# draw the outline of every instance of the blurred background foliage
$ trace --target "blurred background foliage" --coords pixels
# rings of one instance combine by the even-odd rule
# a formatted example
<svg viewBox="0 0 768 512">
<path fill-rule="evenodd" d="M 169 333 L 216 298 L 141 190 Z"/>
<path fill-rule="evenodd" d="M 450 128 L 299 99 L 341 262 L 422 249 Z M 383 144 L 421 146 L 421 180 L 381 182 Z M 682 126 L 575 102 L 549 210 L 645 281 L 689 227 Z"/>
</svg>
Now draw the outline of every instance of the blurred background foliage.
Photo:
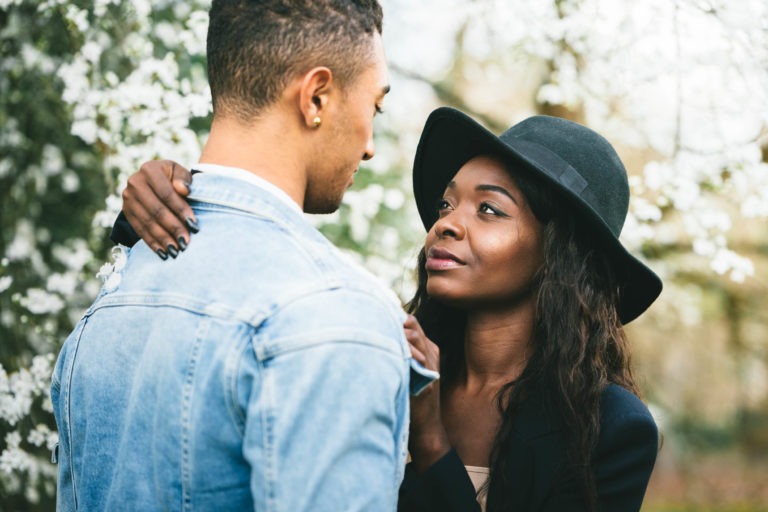
<svg viewBox="0 0 768 512">
<path fill-rule="evenodd" d="M 630 173 L 634 199 L 622 239 L 663 277 L 666 290 L 647 314 L 627 327 L 635 349 L 635 367 L 647 400 L 663 432 L 664 441 L 643 511 L 768 511 L 768 324 L 765 303 L 768 267 L 768 6 L 763 0 L 518 0 L 385 0 L 385 38 L 393 90 L 377 123 L 377 157 L 364 165 L 338 213 L 312 219 L 325 234 L 407 300 L 414 289 L 412 271 L 423 234 L 411 195 L 410 168 L 420 130 L 431 109 L 448 104 L 466 111 L 497 132 L 532 114 L 556 115 L 584 123 L 604 134 L 618 149 Z M 204 55 L 208 2 L 93 0 L 0 0 L 0 433 L 0 510 L 52 510 L 55 468 L 48 460 L 56 438 L 47 392 L 54 353 L 100 287 L 99 273 L 111 266 L 109 228 L 120 205 L 119 195 L 127 177 L 145 160 L 162 157 L 193 165 L 205 138 L 210 115 Z"/>
</svg>

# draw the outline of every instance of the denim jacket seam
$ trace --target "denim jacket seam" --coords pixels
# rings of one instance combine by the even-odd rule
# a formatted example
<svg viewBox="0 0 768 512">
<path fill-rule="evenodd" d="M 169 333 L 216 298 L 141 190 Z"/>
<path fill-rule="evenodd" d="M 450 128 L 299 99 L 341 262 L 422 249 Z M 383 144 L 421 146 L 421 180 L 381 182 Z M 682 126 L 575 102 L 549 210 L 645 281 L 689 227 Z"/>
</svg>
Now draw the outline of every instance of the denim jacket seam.
<svg viewBox="0 0 768 512">
<path fill-rule="evenodd" d="M 257 364 L 262 377 L 262 392 L 261 397 L 267 399 L 262 402 L 260 418 L 261 422 L 262 442 L 264 449 L 265 459 L 264 470 L 265 479 L 266 511 L 278 510 L 274 483 L 277 477 L 276 472 L 276 458 L 274 434 L 273 432 L 276 413 L 276 403 L 274 397 L 274 384 L 272 381 L 272 374 L 265 371 L 264 362 L 257 360 Z"/>
<path fill-rule="evenodd" d="M 314 294 L 328 293 L 336 291 L 344 291 L 362 295 L 369 299 L 373 300 L 380 305 L 393 322 L 400 324 L 397 313 L 400 310 L 388 299 L 382 294 L 365 287 L 342 278 L 328 278 L 324 283 L 297 289 L 292 289 L 291 294 L 285 294 L 277 298 L 274 309 L 270 314 L 276 314 L 288 306 L 299 300 L 305 299 Z"/>
<path fill-rule="evenodd" d="M 219 207 L 229 210 L 235 210 L 242 213 L 259 217 L 273 219 L 282 223 L 299 222 L 306 222 L 297 211 L 295 215 L 287 216 L 279 210 L 283 206 L 274 204 L 270 196 L 269 192 L 259 191 L 254 193 L 252 197 L 231 198 L 227 198 L 220 194 L 216 198 L 216 194 L 212 194 L 206 190 L 202 191 L 198 190 L 192 192 L 187 198 L 189 202 L 195 206 L 206 207 L 206 206 Z"/>
<path fill-rule="evenodd" d="M 318 283 L 296 289 L 292 289 L 290 293 L 279 297 L 268 306 L 260 310 L 250 310 L 236 309 L 225 304 L 217 303 L 212 306 L 204 300 L 185 295 L 177 295 L 165 293 L 145 293 L 115 292 L 98 300 L 90 307 L 85 316 L 90 315 L 102 308 L 130 305 L 140 307 L 172 307 L 181 309 L 204 316 L 239 321 L 257 329 L 268 319 L 296 301 L 306 298 L 314 294 L 328 293 L 337 290 L 342 290 L 354 293 L 358 293 L 376 301 L 391 316 L 393 321 L 397 322 L 393 305 L 387 299 L 365 289 L 340 280 L 331 280 L 330 282 Z M 407 359 L 407 354 L 401 354 Z"/>
<path fill-rule="evenodd" d="M 269 342 L 254 344 L 253 349 L 258 361 L 263 361 L 289 353 L 311 349 L 322 345 L 337 344 L 351 344 L 368 346 L 391 356 L 401 362 L 399 347 L 395 348 L 392 342 L 392 338 L 364 328 L 345 328 L 330 328 L 319 331 L 314 331 L 310 333 L 270 338 Z"/>
<path fill-rule="evenodd" d="M 70 393 L 76 358 L 79 347 L 82 334 L 92 312 L 89 310 L 83 317 L 79 323 L 77 333 L 71 340 L 77 340 L 73 347 L 68 347 L 66 359 L 67 364 L 64 371 L 67 383 L 64 389 L 64 395 L 59 397 L 64 400 L 63 409 L 65 420 L 68 445 L 67 455 L 72 488 L 72 494 L 75 510 L 78 508 L 77 479 L 73 457 L 73 453 L 72 426 L 70 408 Z"/>
<path fill-rule="evenodd" d="M 263 310 L 250 310 L 236 309 L 220 302 L 213 304 L 204 300 L 185 295 L 164 293 L 115 292 L 104 297 L 92 305 L 89 314 L 103 308 L 123 306 L 152 307 L 170 307 L 184 310 L 207 317 L 238 321 L 254 327 L 260 326 L 271 313 L 270 309 L 275 306 L 271 305 Z"/>
<path fill-rule="evenodd" d="M 182 391 L 181 424 L 181 479 L 182 509 L 192 511 L 191 499 L 192 491 L 191 487 L 193 470 L 190 458 L 191 418 L 191 408 L 194 397 L 195 384 L 194 377 L 198 367 L 201 345 L 210 326 L 210 320 L 206 316 L 199 324 L 195 333 L 195 340 L 189 357 L 187 361 Z"/>
<path fill-rule="evenodd" d="M 230 353 L 227 357 L 224 370 L 226 382 L 226 405 L 232 419 L 233 425 L 240 435 L 244 435 L 247 417 L 246 413 L 239 404 L 238 397 L 238 384 L 239 378 L 242 372 L 243 362 L 243 358 L 247 353 L 252 351 L 253 342 L 252 339 L 252 334 L 249 333 Z"/>
</svg>

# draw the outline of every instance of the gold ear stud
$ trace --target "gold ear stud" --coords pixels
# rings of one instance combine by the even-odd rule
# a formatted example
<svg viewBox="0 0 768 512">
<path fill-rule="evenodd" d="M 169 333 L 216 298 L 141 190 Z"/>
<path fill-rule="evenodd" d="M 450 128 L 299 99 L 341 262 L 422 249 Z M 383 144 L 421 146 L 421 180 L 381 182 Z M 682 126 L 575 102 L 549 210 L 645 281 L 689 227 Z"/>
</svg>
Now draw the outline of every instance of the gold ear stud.
<svg viewBox="0 0 768 512">
<path fill-rule="evenodd" d="M 321 125 L 321 119 L 319 116 L 315 116 L 317 117 L 314 117 L 313 122 L 314 127 L 317 128 Z"/>
</svg>

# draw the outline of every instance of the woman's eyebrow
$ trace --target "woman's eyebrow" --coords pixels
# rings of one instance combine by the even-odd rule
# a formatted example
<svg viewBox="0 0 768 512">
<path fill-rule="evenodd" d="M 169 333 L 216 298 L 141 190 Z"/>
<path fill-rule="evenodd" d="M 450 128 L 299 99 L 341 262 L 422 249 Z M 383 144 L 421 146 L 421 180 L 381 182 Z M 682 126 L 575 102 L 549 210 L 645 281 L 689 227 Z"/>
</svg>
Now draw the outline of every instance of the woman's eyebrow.
<svg viewBox="0 0 768 512">
<path fill-rule="evenodd" d="M 518 200 L 506 189 L 502 187 L 497 185 L 485 184 L 481 184 L 476 187 L 476 191 L 488 191 L 500 193 L 510 198 L 514 202 L 518 205 Z"/>
</svg>

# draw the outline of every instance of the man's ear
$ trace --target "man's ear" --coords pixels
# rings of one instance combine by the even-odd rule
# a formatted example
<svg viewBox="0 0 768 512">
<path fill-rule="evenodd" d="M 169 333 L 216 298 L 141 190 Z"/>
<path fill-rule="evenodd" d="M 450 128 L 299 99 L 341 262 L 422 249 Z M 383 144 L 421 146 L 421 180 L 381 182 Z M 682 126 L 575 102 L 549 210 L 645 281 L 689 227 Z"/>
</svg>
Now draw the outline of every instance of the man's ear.
<svg viewBox="0 0 768 512">
<path fill-rule="evenodd" d="M 328 67 L 316 67 L 305 74 L 301 83 L 299 95 L 300 108 L 305 125 L 309 128 L 318 128 L 322 122 L 323 115 L 326 111 L 330 99 L 329 96 L 332 90 L 335 86 L 332 73 Z"/>
</svg>

